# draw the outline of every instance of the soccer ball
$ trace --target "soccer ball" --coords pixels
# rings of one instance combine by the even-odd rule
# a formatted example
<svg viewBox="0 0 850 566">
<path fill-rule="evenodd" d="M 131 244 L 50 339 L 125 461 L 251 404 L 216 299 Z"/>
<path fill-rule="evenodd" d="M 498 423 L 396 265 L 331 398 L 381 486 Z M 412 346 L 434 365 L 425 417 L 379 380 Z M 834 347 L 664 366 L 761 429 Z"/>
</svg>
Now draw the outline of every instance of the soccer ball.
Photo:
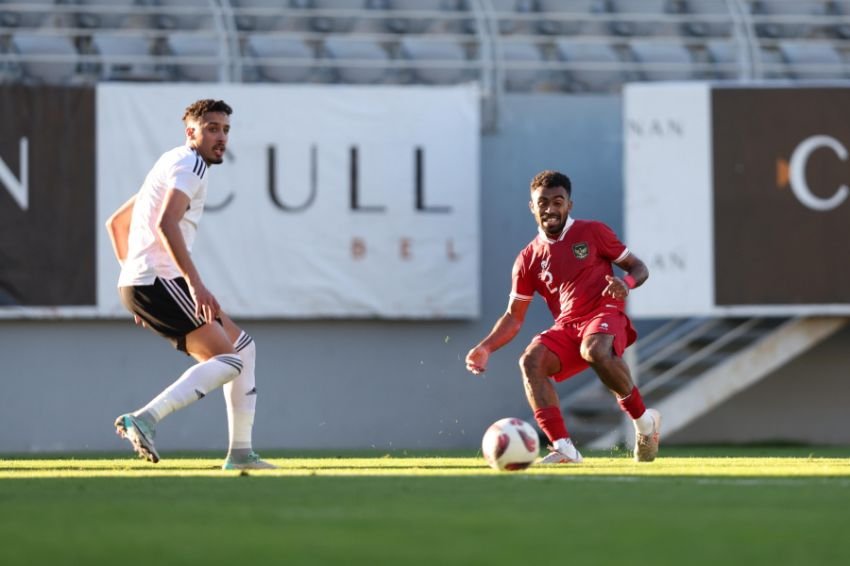
<svg viewBox="0 0 850 566">
<path fill-rule="evenodd" d="M 517 418 L 503 418 L 492 424 L 486 431 L 482 440 L 482 452 L 488 465 L 496 470 L 509 471 L 521 470 L 530 466 L 538 456 L 539 450 L 539 440 L 536 430 L 527 422 Z"/>
</svg>

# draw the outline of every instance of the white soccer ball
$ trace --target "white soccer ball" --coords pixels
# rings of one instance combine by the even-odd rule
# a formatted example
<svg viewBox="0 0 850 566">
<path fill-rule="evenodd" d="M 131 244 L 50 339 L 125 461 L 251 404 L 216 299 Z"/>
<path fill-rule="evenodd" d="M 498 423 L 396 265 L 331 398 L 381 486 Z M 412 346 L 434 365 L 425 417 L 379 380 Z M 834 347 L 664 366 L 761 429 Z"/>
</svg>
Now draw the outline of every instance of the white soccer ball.
<svg viewBox="0 0 850 566">
<path fill-rule="evenodd" d="M 538 456 L 539 450 L 539 438 L 535 429 L 526 421 L 516 418 L 503 418 L 492 424 L 485 433 L 482 440 L 482 453 L 489 466 L 497 470 L 508 471 L 522 470 L 530 466 Z"/>
</svg>

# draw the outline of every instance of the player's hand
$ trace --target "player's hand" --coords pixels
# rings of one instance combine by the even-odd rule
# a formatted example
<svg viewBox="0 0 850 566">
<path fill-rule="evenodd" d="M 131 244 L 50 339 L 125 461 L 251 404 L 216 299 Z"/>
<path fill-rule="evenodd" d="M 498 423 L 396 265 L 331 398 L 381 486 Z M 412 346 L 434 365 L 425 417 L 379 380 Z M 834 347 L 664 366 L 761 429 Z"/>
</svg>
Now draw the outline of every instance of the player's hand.
<svg viewBox="0 0 850 566">
<path fill-rule="evenodd" d="M 477 346 L 470 350 L 465 359 L 466 369 L 472 373 L 477 375 L 485 372 L 489 357 L 489 351 L 482 347 Z"/>
<path fill-rule="evenodd" d="M 218 315 L 220 310 L 220 305 L 212 293 L 201 283 L 189 284 L 190 291 L 195 303 L 195 315 L 202 318 L 205 322 L 210 323 L 214 321 Z"/>
<path fill-rule="evenodd" d="M 146 328 L 146 324 L 143 319 L 136 314 L 134 314 L 134 320 L 135 324 L 144 328 Z"/>
<path fill-rule="evenodd" d="M 608 284 L 605 288 L 602 293 L 603 296 L 609 296 L 618 300 L 623 300 L 629 295 L 629 289 L 626 283 L 621 278 L 613 276 L 606 276 L 606 280 Z"/>
</svg>

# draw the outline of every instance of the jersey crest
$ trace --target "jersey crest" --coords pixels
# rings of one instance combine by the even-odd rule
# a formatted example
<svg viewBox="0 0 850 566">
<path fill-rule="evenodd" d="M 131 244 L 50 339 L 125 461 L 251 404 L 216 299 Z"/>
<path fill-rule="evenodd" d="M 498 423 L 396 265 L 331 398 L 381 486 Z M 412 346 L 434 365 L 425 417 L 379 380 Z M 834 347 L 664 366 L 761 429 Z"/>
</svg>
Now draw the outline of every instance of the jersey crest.
<svg viewBox="0 0 850 566">
<path fill-rule="evenodd" d="M 582 260 L 587 259 L 589 252 L 589 247 L 587 242 L 580 242 L 572 245 L 572 250 L 574 255 L 577 259 Z"/>
</svg>

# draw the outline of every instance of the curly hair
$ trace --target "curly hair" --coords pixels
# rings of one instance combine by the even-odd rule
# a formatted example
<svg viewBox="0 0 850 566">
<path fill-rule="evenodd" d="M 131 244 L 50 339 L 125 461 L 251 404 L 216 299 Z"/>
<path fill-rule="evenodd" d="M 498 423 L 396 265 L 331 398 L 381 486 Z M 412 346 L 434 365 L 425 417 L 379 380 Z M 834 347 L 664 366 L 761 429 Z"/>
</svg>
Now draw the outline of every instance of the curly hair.
<svg viewBox="0 0 850 566">
<path fill-rule="evenodd" d="M 565 188 L 568 196 L 571 196 L 571 182 L 569 177 L 557 171 L 551 170 L 545 170 L 535 175 L 530 184 L 530 192 L 533 193 L 536 188 L 546 188 L 561 187 Z"/>
<path fill-rule="evenodd" d="M 194 102 L 186 108 L 182 119 L 184 123 L 191 119 L 196 120 L 200 119 L 206 112 L 222 112 L 229 116 L 233 112 L 231 107 L 222 100 L 206 99 L 202 99 Z"/>
</svg>

